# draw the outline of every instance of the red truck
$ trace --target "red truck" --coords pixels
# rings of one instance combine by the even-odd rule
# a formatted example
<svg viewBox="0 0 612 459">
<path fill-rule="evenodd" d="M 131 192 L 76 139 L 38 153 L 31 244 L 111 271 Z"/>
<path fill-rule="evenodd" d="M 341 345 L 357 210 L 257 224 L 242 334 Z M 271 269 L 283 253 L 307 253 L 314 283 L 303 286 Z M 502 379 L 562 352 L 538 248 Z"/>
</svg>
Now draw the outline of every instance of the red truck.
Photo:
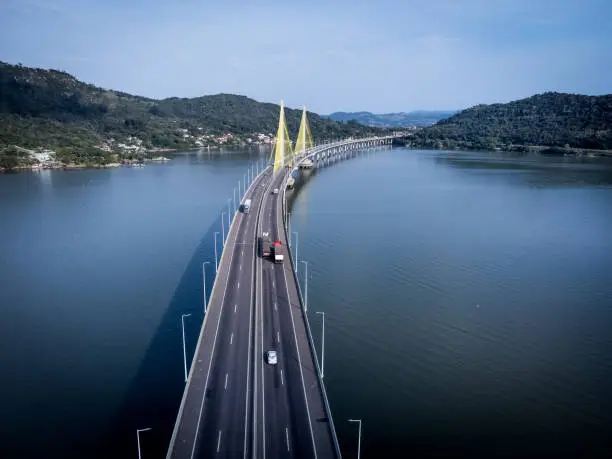
<svg viewBox="0 0 612 459">
<path fill-rule="evenodd" d="M 283 263 L 284 259 L 284 249 L 282 243 L 279 241 L 275 241 L 271 248 L 271 256 L 273 257 L 273 261 L 276 263 Z"/>
</svg>

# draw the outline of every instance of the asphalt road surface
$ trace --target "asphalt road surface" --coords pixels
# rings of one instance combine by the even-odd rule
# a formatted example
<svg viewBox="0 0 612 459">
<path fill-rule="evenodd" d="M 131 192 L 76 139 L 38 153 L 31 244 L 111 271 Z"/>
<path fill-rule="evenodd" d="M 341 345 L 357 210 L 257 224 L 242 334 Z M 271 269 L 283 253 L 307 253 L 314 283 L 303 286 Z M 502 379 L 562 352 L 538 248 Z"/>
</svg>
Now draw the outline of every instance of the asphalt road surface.
<svg viewBox="0 0 612 459">
<path fill-rule="evenodd" d="M 228 237 L 202 329 L 168 453 L 167 459 L 202 458 L 337 458 L 332 430 L 323 405 L 323 396 L 300 302 L 295 278 L 292 270 L 283 223 L 282 206 L 283 173 L 274 178 L 268 168 L 246 192 L 252 202 L 250 214 L 237 213 Z M 284 263 L 278 264 L 260 257 L 257 241 L 263 231 L 269 232 L 271 239 L 281 241 L 284 247 Z M 265 351 L 277 350 L 278 364 L 270 365 L 265 362 Z M 272 193 L 273 188 L 279 188 L 279 194 Z"/>
<path fill-rule="evenodd" d="M 283 226 L 282 203 L 282 176 L 278 176 L 268 187 L 261 210 L 261 226 L 258 232 L 268 231 L 272 241 L 281 241 L 285 250 L 284 261 L 281 265 L 260 257 L 257 263 L 258 293 L 256 315 L 256 352 L 260 357 L 256 363 L 255 396 L 256 406 L 255 447 L 258 457 L 281 458 L 337 458 L 330 426 L 324 408 L 313 357 L 308 340 L 302 311 L 287 249 L 287 243 Z M 268 350 L 277 350 L 278 361 L 276 365 L 266 364 L 264 356 Z M 271 192 L 274 188 L 281 190 L 278 195 Z"/>
</svg>

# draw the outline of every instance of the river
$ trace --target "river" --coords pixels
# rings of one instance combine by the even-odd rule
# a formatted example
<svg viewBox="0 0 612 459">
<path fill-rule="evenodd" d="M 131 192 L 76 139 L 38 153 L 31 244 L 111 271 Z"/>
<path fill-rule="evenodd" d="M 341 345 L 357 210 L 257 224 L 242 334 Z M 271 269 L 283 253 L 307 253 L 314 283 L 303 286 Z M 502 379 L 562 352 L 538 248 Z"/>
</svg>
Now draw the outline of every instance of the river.
<svg viewBox="0 0 612 459">
<path fill-rule="evenodd" d="M 349 418 L 363 419 L 362 457 L 485 456 L 506 457 L 569 454 L 578 457 L 604 457 L 612 453 L 612 177 L 612 163 L 603 159 L 552 158 L 484 153 L 409 150 L 383 149 L 303 174 L 291 196 L 292 230 L 298 232 L 298 259 L 309 261 L 309 315 L 316 342 L 320 346 L 320 311 L 326 312 L 325 381 L 344 457 L 356 457 L 357 426 L 344 421 Z M 51 171 L 0 175 L 0 330 L 2 457 L 137 457 L 135 429 L 152 427 L 141 435 L 144 458 L 163 458 L 184 385 L 180 314 L 192 314 L 184 320 L 189 359 L 192 354 L 202 317 L 202 260 L 214 262 L 213 233 L 221 230 L 220 215 L 249 164 L 261 157 L 256 151 L 230 154 L 177 154 L 171 162 L 135 168 L 65 172 Z M 209 265 L 209 285 L 215 270 Z"/>
</svg>

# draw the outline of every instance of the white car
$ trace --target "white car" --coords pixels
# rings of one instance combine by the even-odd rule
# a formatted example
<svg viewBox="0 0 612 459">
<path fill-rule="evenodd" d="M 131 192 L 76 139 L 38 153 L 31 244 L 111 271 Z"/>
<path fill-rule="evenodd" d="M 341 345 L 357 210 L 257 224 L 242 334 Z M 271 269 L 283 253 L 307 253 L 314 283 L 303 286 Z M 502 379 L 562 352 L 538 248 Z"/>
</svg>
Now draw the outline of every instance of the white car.
<svg viewBox="0 0 612 459">
<path fill-rule="evenodd" d="M 268 351 L 267 350 L 266 357 L 267 363 L 273 365 L 277 364 L 277 355 L 276 351 L 272 350 Z"/>
<path fill-rule="evenodd" d="M 273 194 L 277 194 L 279 193 L 279 189 L 278 188 L 274 188 L 276 189 L 273 189 Z"/>
</svg>

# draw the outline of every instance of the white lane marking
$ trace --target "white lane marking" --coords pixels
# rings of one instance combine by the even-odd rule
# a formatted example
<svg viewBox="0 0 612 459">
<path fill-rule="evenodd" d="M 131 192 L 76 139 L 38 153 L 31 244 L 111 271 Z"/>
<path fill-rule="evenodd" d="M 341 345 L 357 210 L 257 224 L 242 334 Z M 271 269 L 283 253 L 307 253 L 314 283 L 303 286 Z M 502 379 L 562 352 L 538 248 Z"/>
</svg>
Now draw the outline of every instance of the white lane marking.
<svg viewBox="0 0 612 459">
<path fill-rule="evenodd" d="M 240 288 L 240 282 L 237 283 L 237 288 Z"/>
<path fill-rule="evenodd" d="M 281 368 L 280 372 L 281 380 L 282 385 L 284 385 L 283 371 Z"/>
<path fill-rule="evenodd" d="M 234 310 L 234 314 L 236 314 L 237 310 L 237 304 L 235 304 Z"/>
<path fill-rule="evenodd" d="M 275 289 L 275 281 L 273 281 L 272 284 Z"/>
<path fill-rule="evenodd" d="M 244 250 L 242 250 L 241 253 L 241 255 L 244 255 Z"/>
<path fill-rule="evenodd" d="M 249 397 L 250 377 L 250 365 L 252 358 L 252 342 L 251 338 L 253 329 L 254 327 L 249 326 L 249 343 L 247 363 L 247 378 L 246 391 L 247 395 L 245 399 L 245 426 L 247 425 Z M 257 367 L 254 368 L 255 377 L 253 381 L 253 419 L 257 420 Z M 251 298 L 256 297 L 256 282 L 253 282 L 253 276 L 250 276 L 251 286 Z M 248 430 L 245 427 L 244 448 L 243 447 L 244 457 L 246 459 Z M 255 233 L 253 238 L 257 239 L 257 230 L 261 225 L 261 221 L 259 218 L 254 224 Z M 251 300 L 249 308 L 250 312 L 250 323 L 252 323 L 253 317 L 253 303 Z M 257 451 L 257 436 L 255 433 L 253 444 L 253 451 Z M 253 244 L 253 254 L 254 260 L 261 262 L 256 256 L 255 244 Z M 257 301 L 255 301 L 255 323 L 257 323 Z M 259 211 L 261 216 L 261 206 L 263 206 L 263 195 L 260 201 L 259 200 L 260 207 Z M 265 455 L 265 435 L 264 437 L 264 457 Z M 263 370 L 263 359 L 259 359 L 261 363 Z M 256 432 L 256 426 L 252 429 Z"/>
<path fill-rule="evenodd" d="M 218 435 L 217 450 L 217 454 L 220 450 L 220 445 L 222 432 L 223 431 L 219 430 Z"/>
<path fill-rule="evenodd" d="M 233 339 L 234 333 L 232 333 L 230 339 L 230 344 L 233 344 Z"/>
<path fill-rule="evenodd" d="M 288 431 L 288 427 L 285 427 L 286 439 L 287 451 L 290 451 L 289 436 Z"/>
<path fill-rule="evenodd" d="M 228 373 L 226 373 L 225 378 L 224 389 L 227 390 L 228 377 Z"/>
<path fill-rule="evenodd" d="M 243 266 L 241 262 L 240 266 L 240 270 L 242 270 Z"/>
<path fill-rule="evenodd" d="M 277 310 L 277 304 L 275 301 L 274 305 L 274 309 Z"/>
<path fill-rule="evenodd" d="M 277 331 L 277 342 L 280 343 L 280 333 L 281 332 Z"/>
</svg>

